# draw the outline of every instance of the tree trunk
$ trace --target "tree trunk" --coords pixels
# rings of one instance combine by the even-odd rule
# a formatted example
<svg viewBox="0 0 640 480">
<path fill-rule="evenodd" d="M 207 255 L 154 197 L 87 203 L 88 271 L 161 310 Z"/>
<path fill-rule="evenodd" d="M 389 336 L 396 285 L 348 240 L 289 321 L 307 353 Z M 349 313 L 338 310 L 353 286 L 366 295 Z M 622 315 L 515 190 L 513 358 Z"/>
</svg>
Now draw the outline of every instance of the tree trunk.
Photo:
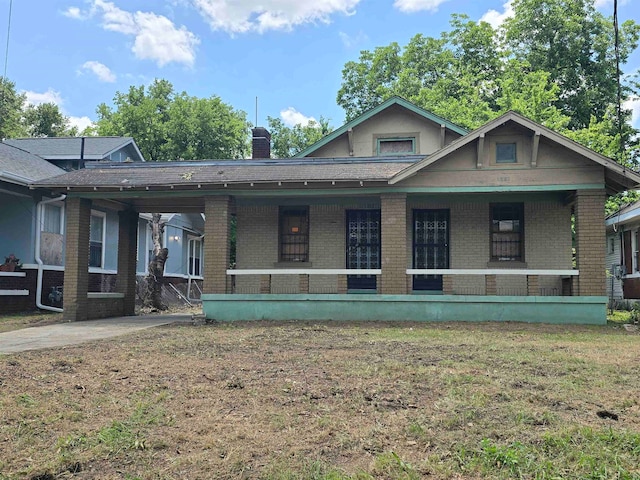
<svg viewBox="0 0 640 480">
<path fill-rule="evenodd" d="M 160 222 L 161 214 L 153 214 L 151 225 L 152 231 L 153 253 L 148 266 L 148 272 L 146 286 L 147 290 L 144 301 L 145 306 L 165 311 L 168 307 L 162 301 L 162 286 L 163 282 L 164 266 L 168 257 L 168 249 L 162 247 L 162 242 L 165 224 Z"/>
</svg>

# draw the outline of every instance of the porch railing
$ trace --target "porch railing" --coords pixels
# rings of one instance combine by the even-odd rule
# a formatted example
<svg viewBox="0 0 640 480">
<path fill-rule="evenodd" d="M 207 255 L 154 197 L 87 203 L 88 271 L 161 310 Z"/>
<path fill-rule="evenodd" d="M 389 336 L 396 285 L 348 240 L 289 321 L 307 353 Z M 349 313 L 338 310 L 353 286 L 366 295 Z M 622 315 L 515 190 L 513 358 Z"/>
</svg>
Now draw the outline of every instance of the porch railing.
<svg viewBox="0 0 640 480">
<path fill-rule="evenodd" d="M 414 275 L 442 276 L 442 293 L 452 295 L 488 295 L 571 296 L 573 292 L 573 279 L 579 277 L 579 271 L 570 269 L 499 269 L 406 269 L 407 293 L 420 293 L 412 291 L 412 280 Z M 373 275 L 377 277 L 377 293 L 380 293 L 380 283 L 381 269 L 296 269 L 233 269 L 226 272 L 231 280 L 230 285 L 232 293 L 293 293 L 344 294 L 348 293 L 348 277 L 352 275 Z M 507 283 L 498 281 L 498 276 L 520 277 L 519 285 L 515 278 Z M 552 282 L 540 282 L 540 277 L 555 277 Z M 457 282 L 456 277 L 470 280 Z M 248 277 L 254 277 L 248 281 L 243 281 Z"/>
</svg>

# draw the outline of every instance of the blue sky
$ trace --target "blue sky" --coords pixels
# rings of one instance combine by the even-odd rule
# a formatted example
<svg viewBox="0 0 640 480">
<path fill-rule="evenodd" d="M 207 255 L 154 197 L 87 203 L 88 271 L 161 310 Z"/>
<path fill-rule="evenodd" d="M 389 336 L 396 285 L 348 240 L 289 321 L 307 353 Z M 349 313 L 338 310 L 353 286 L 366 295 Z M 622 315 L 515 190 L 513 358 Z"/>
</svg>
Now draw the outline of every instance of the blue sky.
<svg viewBox="0 0 640 480">
<path fill-rule="evenodd" d="M 416 33 L 434 36 L 447 29 L 451 13 L 464 13 L 474 20 L 483 18 L 497 25 L 511 7 L 505 0 L 472 1 L 452 0 L 73 0 L 43 0 L 28 2 L 16 0 L 13 4 L 7 70 L 7 75 L 32 103 L 55 101 L 76 124 L 83 126 L 95 118 L 95 107 L 102 102 L 110 103 L 116 91 L 126 91 L 130 85 L 147 84 L 155 78 L 164 78 L 172 82 L 176 90 L 202 97 L 217 95 L 235 108 L 246 111 L 251 122 L 255 122 L 255 98 L 258 97 L 258 124 L 266 125 L 266 116 L 280 117 L 289 125 L 324 115 L 335 128 L 343 123 L 344 113 L 335 100 L 341 81 L 341 70 L 347 61 L 357 59 L 360 51 L 396 42 L 403 46 Z M 10 0 L 0 0 L 0 43 L 3 70 Z M 620 19 L 640 19 L 638 0 L 619 1 Z M 596 6 L 608 16 L 613 10 L 613 0 L 596 0 Z M 626 73 L 640 68 L 640 52 L 636 52 L 625 69 Z M 640 127 L 639 115 L 634 116 L 634 124 Z M 640 114 L 639 101 L 634 103 L 636 113 Z"/>
</svg>

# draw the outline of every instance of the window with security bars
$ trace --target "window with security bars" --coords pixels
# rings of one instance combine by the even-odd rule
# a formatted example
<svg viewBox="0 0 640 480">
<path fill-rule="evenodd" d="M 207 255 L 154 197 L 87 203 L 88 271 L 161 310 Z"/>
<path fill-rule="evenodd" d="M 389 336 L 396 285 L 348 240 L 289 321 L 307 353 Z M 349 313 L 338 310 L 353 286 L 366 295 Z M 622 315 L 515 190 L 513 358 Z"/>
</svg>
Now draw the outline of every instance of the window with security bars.
<svg viewBox="0 0 640 480">
<path fill-rule="evenodd" d="M 522 203 L 504 203 L 502 204 L 492 204 L 490 208 L 491 212 L 491 261 L 524 261 L 524 211 Z"/>
<path fill-rule="evenodd" d="M 308 207 L 303 207 L 280 207 L 279 216 L 279 261 L 286 262 L 309 262 L 309 216 Z"/>
<path fill-rule="evenodd" d="M 347 218 L 347 252 L 346 264 L 348 269 L 379 269 L 381 253 L 380 228 L 381 213 L 379 209 L 373 210 L 347 210 L 346 214 Z M 347 286 L 349 290 L 376 290 L 376 275 L 347 275 Z"/>
</svg>

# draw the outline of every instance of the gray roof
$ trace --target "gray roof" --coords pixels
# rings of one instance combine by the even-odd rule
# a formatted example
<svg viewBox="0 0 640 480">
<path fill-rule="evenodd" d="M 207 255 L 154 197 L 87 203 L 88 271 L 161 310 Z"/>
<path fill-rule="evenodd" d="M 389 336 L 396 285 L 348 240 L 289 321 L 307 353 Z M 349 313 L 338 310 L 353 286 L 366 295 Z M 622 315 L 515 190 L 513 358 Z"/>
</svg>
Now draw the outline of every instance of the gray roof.
<svg viewBox="0 0 640 480">
<path fill-rule="evenodd" d="M 315 158 L 271 160 L 202 161 L 198 162 L 152 163 L 122 165 L 117 163 L 102 163 L 80 170 L 70 172 L 60 177 L 39 182 L 34 186 L 54 188 L 66 187 L 87 188 L 140 188 L 158 186 L 186 187 L 200 185 L 214 185 L 248 183 L 347 181 L 386 181 L 424 156 L 404 156 L 395 158 L 383 157 L 333 159 Z"/>
<path fill-rule="evenodd" d="M 82 146 L 82 138 L 85 138 L 84 155 L 85 160 L 101 160 L 107 158 L 109 154 L 134 142 L 132 137 L 112 137 L 108 136 L 98 137 L 56 137 L 5 139 L 4 143 L 17 147 L 39 156 L 48 160 L 74 160 L 80 158 Z"/>
<path fill-rule="evenodd" d="M 64 174 L 65 171 L 48 162 L 47 160 L 16 147 L 0 142 L 0 180 L 4 180 L 24 184 Z"/>
</svg>

